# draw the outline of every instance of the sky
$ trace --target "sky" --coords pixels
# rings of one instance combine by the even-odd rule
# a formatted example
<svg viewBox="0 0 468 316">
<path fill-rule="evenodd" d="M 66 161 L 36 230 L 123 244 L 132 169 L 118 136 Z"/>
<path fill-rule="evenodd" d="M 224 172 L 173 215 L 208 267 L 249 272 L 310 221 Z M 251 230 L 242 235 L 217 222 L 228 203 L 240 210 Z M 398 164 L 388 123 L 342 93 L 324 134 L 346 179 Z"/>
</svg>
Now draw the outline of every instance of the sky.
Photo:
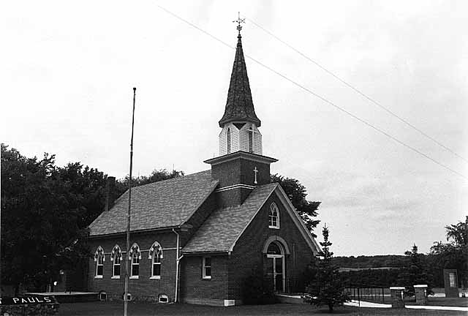
<svg viewBox="0 0 468 316">
<path fill-rule="evenodd" d="M 237 39 L 236 20 L 239 12 L 246 20 L 241 34 L 256 113 L 262 121 L 263 154 L 280 160 L 272 165 L 272 172 L 297 179 L 307 188 L 307 200 L 320 201 L 318 236 L 326 223 L 330 230 L 331 251 L 340 256 L 402 254 L 416 243 L 420 252 L 427 253 L 434 241 L 445 241 L 445 226 L 463 221 L 468 213 L 468 36 L 468 1 L 201 1 L 27 1 L 4 1 L 0 6 L 0 37 L 3 43 L 0 52 L 0 141 L 30 157 L 42 157 L 44 152 L 56 154 L 56 165 L 63 166 L 70 162 L 79 162 L 119 178 L 128 175 L 133 91 L 136 86 L 133 175 L 149 175 L 154 169 L 181 170 L 187 174 L 210 169 L 203 161 L 218 155 L 219 120 L 223 115 Z M 392 112 L 444 146 L 438 144 L 388 112 Z M 329 72 L 360 91 L 366 98 L 332 76 Z"/>
</svg>

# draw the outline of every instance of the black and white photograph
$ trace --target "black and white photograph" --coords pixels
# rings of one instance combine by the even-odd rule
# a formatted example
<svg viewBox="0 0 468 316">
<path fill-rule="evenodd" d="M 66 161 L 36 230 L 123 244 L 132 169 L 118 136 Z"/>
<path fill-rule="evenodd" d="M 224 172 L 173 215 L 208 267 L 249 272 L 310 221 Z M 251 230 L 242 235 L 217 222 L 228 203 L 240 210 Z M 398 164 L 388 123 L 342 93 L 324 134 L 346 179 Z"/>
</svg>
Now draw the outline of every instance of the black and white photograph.
<svg viewBox="0 0 468 316">
<path fill-rule="evenodd" d="M 25 0 L 0 3 L 0 58 L 1 226 L 0 315 L 305 315 L 329 313 L 341 315 L 466 315 L 468 311 L 468 35 L 468 1 L 301 0 L 248 0 L 37 1 Z"/>
</svg>

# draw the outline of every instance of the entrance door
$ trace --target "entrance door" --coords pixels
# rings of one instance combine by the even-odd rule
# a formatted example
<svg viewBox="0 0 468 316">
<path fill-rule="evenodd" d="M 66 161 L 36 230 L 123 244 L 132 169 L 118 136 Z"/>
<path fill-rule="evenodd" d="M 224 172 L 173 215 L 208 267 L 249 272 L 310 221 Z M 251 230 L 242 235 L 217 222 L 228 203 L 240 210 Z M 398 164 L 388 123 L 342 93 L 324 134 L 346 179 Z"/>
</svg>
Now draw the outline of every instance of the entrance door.
<svg viewBox="0 0 468 316">
<path fill-rule="evenodd" d="M 273 287 L 276 292 L 285 292 L 285 273 L 284 254 L 280 245 L 275 243 L 271 243 L 268 248 L 267 255 L 267 274 L 273 284 Z"/>
</svg>

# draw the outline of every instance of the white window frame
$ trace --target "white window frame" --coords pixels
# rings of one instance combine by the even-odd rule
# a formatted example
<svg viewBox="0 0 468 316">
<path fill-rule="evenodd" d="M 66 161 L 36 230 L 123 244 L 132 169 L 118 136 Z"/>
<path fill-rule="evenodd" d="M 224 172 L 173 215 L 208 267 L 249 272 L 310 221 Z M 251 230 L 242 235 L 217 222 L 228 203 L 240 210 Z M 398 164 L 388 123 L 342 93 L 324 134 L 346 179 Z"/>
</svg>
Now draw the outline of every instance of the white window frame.
<svg viewBox="0 0 468 316">
<path fill-rule="evenodd" d="M 149 251 L 149 258 L 151 261 L 151 274 L 150 279 L 161 279 L 162 264 L 161 260 L 163 257 L 163 251 L 162 247 L 158 242 L 154 242 L 152 246 Z M 154 275 L 154 268 L 155 264 L 159 266 L 159 275 Z"/>
<path fill-rule="evenodd" d="M 212 258 L 210 257 L 203 257 L 202 262 L 202 278 L 208 280 L 212 278 Z M 209 265 L 207 265 L 207 259 L 209 259 Z M 207 274 L 207 269 L 209 269 L 209 274 Z"/>
<path fill-rule="evenodd" d="M 139 279 L 140 272 L 140 268 L 141 252 L 139 247 L 138 244 L 134 243 L 131 248 L 130 251 L 129 258 L 127 259 L 131 260 L 130 273 L 130 279 Z M 136 275 L 133 274 L 134 266 L 138 266 L 138 274 Z"/>
<path fill-rule="evenodd" d="M 112 251 L 111 256 L 111 261 L 113 262 L 112 267 L 112 279 L 120 279 L 120 278 L 122 271 L 122 254 L 121 249 L 119 245 L 115 245 Z M 117 275 L 115 274 L 115 270 L 116 266 L 119 266 L 119 274 Z"/>
<path fill-rule="evenodd" d="M 94 256 L 94 261 L 96 262 L 95 269 L 95 278 L 103 278 L 104 272 L 104 266 L 105 256 L 104 249 L 100 246 L 98 246 Z M 102 268 L 101 274 L 99 274 L 99 268 Z"/>
<path fill-rule="evenodd" d="M 275 202 L 272 202 L 270 206 L 268 222 L 269 224 L 269 228 L 275 229 L 279 229 L 280 227 L 280 216 L 279 209 Z M 276 219 L 276 224 L 274 223 L 275 221 Z M 276 216 L 275 214 L 276 212 Z"/>
</svg>

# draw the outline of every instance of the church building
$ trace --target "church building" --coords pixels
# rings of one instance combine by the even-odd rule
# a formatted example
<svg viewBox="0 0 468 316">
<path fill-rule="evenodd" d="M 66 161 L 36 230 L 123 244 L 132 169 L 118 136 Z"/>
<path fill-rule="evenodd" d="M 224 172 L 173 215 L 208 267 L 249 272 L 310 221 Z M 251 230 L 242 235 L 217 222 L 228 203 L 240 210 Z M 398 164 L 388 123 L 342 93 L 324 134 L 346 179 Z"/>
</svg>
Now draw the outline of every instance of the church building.
<svg viewBox="0 0 468 316">
<path fill-rule="evenodd" d="M 319 251 L 319 247 L 299 216 L 281 186 L 270 181 L 270 167 L 277 159 L 263 155 L 262 146 L 261 122 L 255 112 L 243 51 L 239 26 L 239 35 L 224 114 L 219 122 L 219 156 L 204 161 L 210 166 L 210 170 L 132 188 L 131 203 L 131 249 L 126 253 L 126 233 L 128 202 L 128 191 L 118 198 L 110 209 L 103 212 L 90 226 L 89 246 L 94 256 L 89 262 L 88 289 L 95 292 L 105 291 L 108 298 L 122 299 L 124 291 L 125 259 L 130 261 L 129 291 L 133 299 L 227 306 L 242 304 L 244 280 L 255 271 L 268 281 L 274 291 L 280 293 L 302 291 L 304 287 L 300 280 L 306 267 Z"/>
</svg>

